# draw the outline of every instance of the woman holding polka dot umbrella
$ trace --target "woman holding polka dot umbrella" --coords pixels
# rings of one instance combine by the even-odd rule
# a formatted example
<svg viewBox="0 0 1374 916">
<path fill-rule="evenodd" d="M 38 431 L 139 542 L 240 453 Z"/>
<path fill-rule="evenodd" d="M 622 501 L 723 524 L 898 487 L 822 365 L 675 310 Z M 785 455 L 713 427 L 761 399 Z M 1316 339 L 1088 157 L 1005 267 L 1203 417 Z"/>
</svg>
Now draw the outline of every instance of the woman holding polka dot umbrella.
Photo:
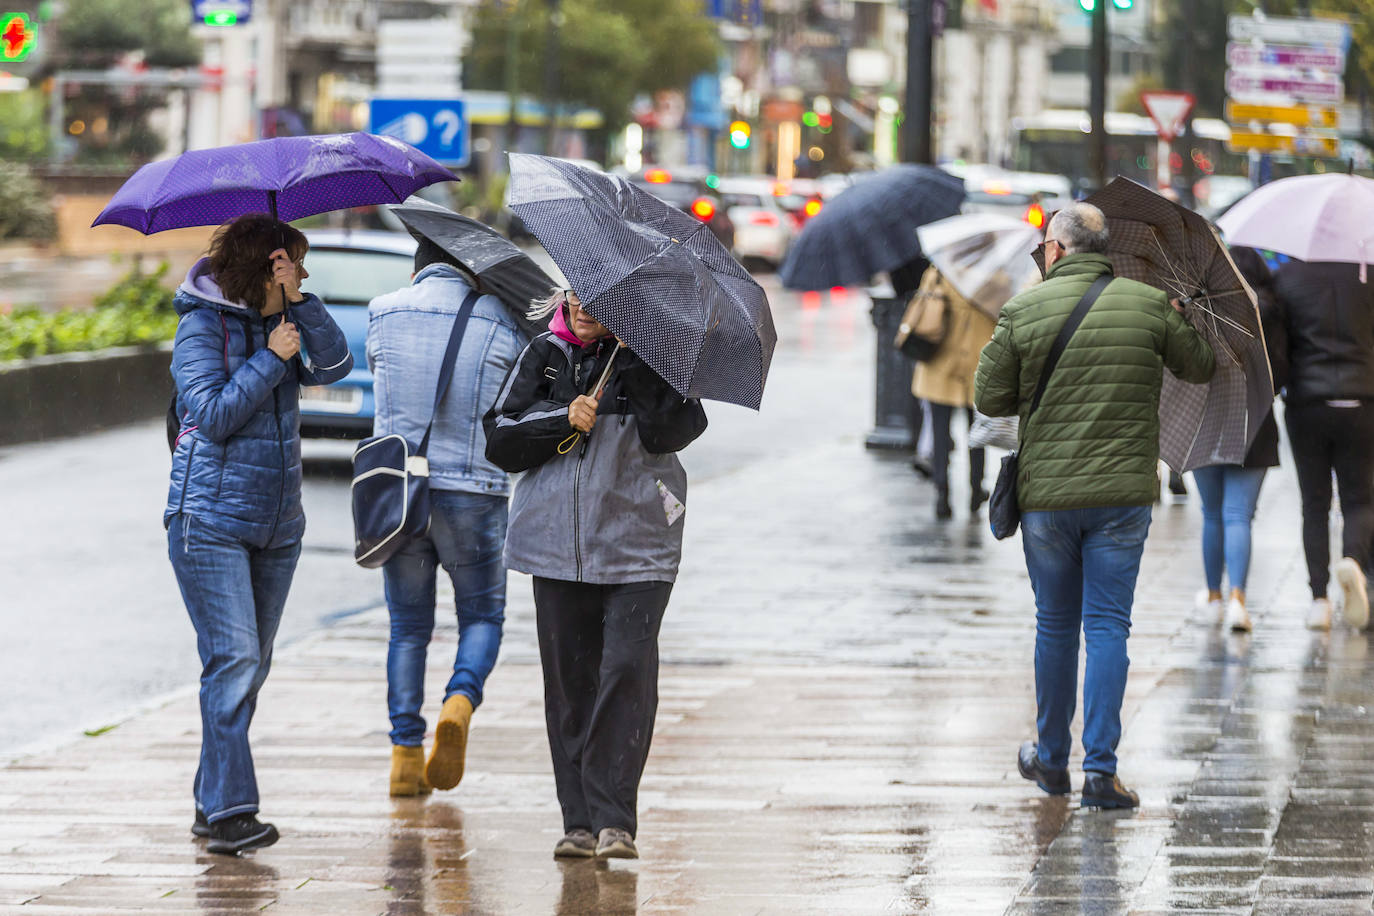
<svg viewBox="0 0 1374 916">
<path fill-rule="evenodd" d="M 194 152 L 143 167 L 116 195 L 95 223 L 119 223 L 145 233 L 186 226 L 219 224 L 207 256 L 191 267 L 173 302 L 180 317 L 170 366 L 176 387 L 169 434 L 173 450 L 169 495 L 164 514 L 171 562 L 194 629 L 203 667 L 200 694 L 202 745 L 194 786 L 194 835 L 209 838 L 208 851 L 230 855 L 277 842 L 276 827 L 258 820 L 259 796 L 248 733 L 258 696 L 270 666 L 274 638 L 298 560 L 305 523 L 302 510 L 298 391 L 301 385 L 326 385 L 345 377 L 353 367 L 347 341 L 319 298 L 300 291 L 308 245 L 304 234 L 282 221 L 341 207 L 402 200 L 417 188 L 453 175 L 402 143 L 357 133 L 347 137 L 288 138 Z"/>
</svg>

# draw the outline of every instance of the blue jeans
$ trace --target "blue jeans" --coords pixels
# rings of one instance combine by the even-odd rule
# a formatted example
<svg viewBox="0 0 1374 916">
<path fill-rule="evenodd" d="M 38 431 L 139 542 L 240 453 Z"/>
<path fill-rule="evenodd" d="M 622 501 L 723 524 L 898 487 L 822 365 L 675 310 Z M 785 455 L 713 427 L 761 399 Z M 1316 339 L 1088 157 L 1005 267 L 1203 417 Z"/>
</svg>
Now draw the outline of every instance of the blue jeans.
<svg viewBox="0 0 1374 916">
<path fill-rule="evenodd" d="M 1035 663 L 1039 759 L 1045 766 L 1067 768 L 1071 744 L 1070 725 L 1075 711 L 1080 626 L 1086 643 L 1083 743 L 1085 749 L 1084 770 L 1109 774 L 1116 773 L 1116 749 L 1121 733 L 1120 713 L 1129 662 L 1126 650 L 1136 580 L 1151 519 L 1150 506 L 1025 512 L 1022 522 L 1024 551 L 1038 609 Z"/>
<path fill-rule="evenodd" d="M 1228 571 L 1231 588 L 1245 591 L 1251 554 L 1251 524 L 1266 472 L 1265 468 L 1244 468 L 1237 465 L 1219 465 L 1195 469 L 1193 474 L 1201 499 L 1203 516 L 1202 549 L 1207 589 L 1219 592 L 1222 586 L 1223 570 Z"/>
<path fill-rule="evenodd" d="M 300 552 L 300 542 L 270 550 L 252 547 L 235 537 L 212 528 L 194 516 L 179 514 L 172 516 L 168 529 L 169 556 L 186 606 L 197 635 L 197 647 L 203 665 L 199 698 L 202 723 L 202 747 L 194 785 L 195 804 L 212 823 L 237 814 L 259 811 L 259 798 L 248 734 L 258 695 L 269 671 L 274 640 Z"/>
<path fill-rule="evenodd" d="M 392 744 L 421 747 L 427 724 L 421 714 L 427 648 L 435 623 L 436 575 L 441 566 L 453 584 L 459 632 L 458 649 L 443 699 L 462 692 L 476 708 L 482 701 L 484 683 L 495 665 L 502 637 L 507 575 L 502 560 L 508 513 L 508 497 L 448 490 L 434 490 L 430 492 L 431 520 L 429 533 L 401 550 L 383 566 L 385 596 L 390 611 L 391 631 L 387 662 L 388 700 Z"/>
</svg>

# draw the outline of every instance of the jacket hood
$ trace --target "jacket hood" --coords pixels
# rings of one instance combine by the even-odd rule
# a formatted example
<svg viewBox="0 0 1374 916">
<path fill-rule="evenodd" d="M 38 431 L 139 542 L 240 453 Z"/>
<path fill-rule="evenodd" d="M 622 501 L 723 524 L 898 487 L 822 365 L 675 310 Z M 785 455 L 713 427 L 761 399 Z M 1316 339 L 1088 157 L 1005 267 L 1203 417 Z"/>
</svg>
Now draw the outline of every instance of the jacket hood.
<svg viewBox="0 0 1374 916">
<path fill-rule="evenodd" d="M 183 281 L 178 288 L 174 306 L 179 314 L 183 314 L 195 308 L 208 306 L 221 311 L 227 311 L 239 314 L 252 312 L 247 305 L 229 300 L 211 276 L 208 258 L 201 258 L 191 267 Z"/>
<path fill-rule="evenodd" d="M 561 340 L 581 349 L 588 345 L 574 334 L 569 327 L 564 312 L 567 305 L 561 305 L 554 312 L 549 321 L 549 331 Z"/>
</svg>

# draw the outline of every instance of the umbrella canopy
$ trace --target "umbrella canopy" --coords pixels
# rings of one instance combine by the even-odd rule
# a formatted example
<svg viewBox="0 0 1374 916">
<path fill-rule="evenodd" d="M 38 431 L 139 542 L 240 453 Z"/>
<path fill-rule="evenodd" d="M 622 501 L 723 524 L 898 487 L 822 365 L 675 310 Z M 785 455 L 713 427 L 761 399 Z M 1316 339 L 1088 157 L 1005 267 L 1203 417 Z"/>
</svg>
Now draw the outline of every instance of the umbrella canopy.
<svg viewBox="0 0 1374 916">
<path fill-rule="evenodd" d="M 460 180 L 450 171 L 414 148 L 393 138 L 358 132 L 349 134 L 275 138 L 236 145 L 192 151 L 141 167 L 116 193 L 92 225 L 119 224 L 147 234 L 183 227 L 217 225 L 251 212 L 266 212 L 284 221 L 349 207 L 401 202 L 416 191 L 435 182 Z"/>
<path fill-rule="evenodd" d="M 990 213 L 969 213 L 955 216 L 919 227 L 916 232 L 923 253 L 964 298 L 991 317 L 997 318 L 1004 303 L 1039 275 L 1033 256 L 1042 234 L 1025 221 L 1006 215 Z"/>
<path fill-rule="evenodd" d="M 963 180 L 936 167 L 901 164 L 861 178 L 826 204 L 818 214 L 810 219 L 790 248 L 779 274 L 785 286 L 793 289 L 810 290 L 865 284 L 877 273 L 891 271 L 921 256 L 923 250 L 915 232 L 918 227 L 957 214 L 965 196 Z"/>
<path fill-rule="evenodd" d="M 1241 277 L 1215 227 L 1203 217 L 1130 180 L 1118 177 L 1109 186 L 1086 199 L 1106 214 L 1110 233 L 1109 252 L 1117 276 L 1144 282 L 1183 302 L 1185 318 L 1210 344 L 1217 360 L 1214 380 L 1202 386 L 1183 382 L 1165 372 L 1160 403 L 1161 457 L 1179 473 L 1215 464 L 1241 464 L 1262 422 L 1272 408 L 1273 386 L 1255 295 Z"/>
<path fill-rule="evenodd" d="M 620 178 L 583 169 L 562 159 L 511 153 L 510 206 L 544 246 L 586 308 L 681 394 L 759 408 L 776 338 L 770 308 L 763 290 L 714 236 L 706 224 L 644 192 Z"/>
<path fill-rule="evenodd" d="M 531 338 L 543 332 L 545 327 L 524 317 L 532 301 L 546 296 L 558 286 L 530 257 L 494 229 L 485 224 L 438 205 L 417 198 L 411 202 L 389 208 L 418 240 L 427 239 L 444 249 L 479 279 L 483 292 L 490 292 L 502 301 L 525 334 Z"/>
<path fill-rule="evenodd" d="M 1374 223 L 1369 216 L 1374 210 L 1374 180 L 1353 175 L 1327 174 L 1285 178 L 1266 184 L 1240 200 L 1217 221 L 1229 244 L 1275 251 L 1306 261 L 1360 263 L 1362 282 L 1367 276 L 1364 266 L 1374 259 Z"/>
</svg>

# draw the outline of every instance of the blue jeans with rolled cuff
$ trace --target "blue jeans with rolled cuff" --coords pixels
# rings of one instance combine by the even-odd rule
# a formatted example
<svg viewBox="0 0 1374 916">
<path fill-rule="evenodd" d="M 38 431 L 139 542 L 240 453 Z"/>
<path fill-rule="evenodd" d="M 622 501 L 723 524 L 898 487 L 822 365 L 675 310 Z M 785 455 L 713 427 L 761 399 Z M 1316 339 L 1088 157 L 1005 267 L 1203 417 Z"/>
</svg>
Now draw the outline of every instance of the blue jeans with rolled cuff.
<svg viewBox="0 0 1374 916">
<path fill-rule="evenodd" d="M 1083 741 L 1085 752 L 1083 770 L 1111 774 L 1116 772 L 1116 749 L 1121 733 L 1120 713 L 1129 663 L 1126 649 L 1136 582 L 1151 517 L 1150 506 L 1025 512 L 1022 519 L 1023 546 L 1037 607 L 1037 632 L 1034 656 L 1039 760 L 1049 768 L 1067 768 L 1071 744 L 1070 725 L 1075 712 L 1080 628 L 1086 645 Z"/>
<path fill-rule="evenodd" d="M 259 811 L 259 797 L 248 733 L 259 694 L 270 669 L 273 644 L 300 553 L 300 542 L 271 549 L 254 548 L 234 536 L 217 530 L 192 515 L 176 514 L 170 520 L 168 530 L 169 557 L 196 634 L 202 669 L 199 698 L 202 724 L 202 747 L 194 785 L 195 804 L 211 824 L 234 815 Z"/>
<path fill-rule="evenodd" d="M 427 650 L 435 622 L 437 573 L 442 567 L 454 588 L 459 637 L 451 676 L 445 689 L 444 700 L 462 692 L 476 709 L 482 701 L 484 683 L 496 664 L 503 631 L 507 574 L 502 559 L 508 516 L 508 497 L 451 490 L 431 490 L 431 522 L 428 534 L 410 543 L 383 566 L 383 578 L 391 625 L 387 660 L 388 708 L 392 728 L 390 734 L 393 745 L 422 746 L 427 724 L 421 713 Z"/>
</svg>

